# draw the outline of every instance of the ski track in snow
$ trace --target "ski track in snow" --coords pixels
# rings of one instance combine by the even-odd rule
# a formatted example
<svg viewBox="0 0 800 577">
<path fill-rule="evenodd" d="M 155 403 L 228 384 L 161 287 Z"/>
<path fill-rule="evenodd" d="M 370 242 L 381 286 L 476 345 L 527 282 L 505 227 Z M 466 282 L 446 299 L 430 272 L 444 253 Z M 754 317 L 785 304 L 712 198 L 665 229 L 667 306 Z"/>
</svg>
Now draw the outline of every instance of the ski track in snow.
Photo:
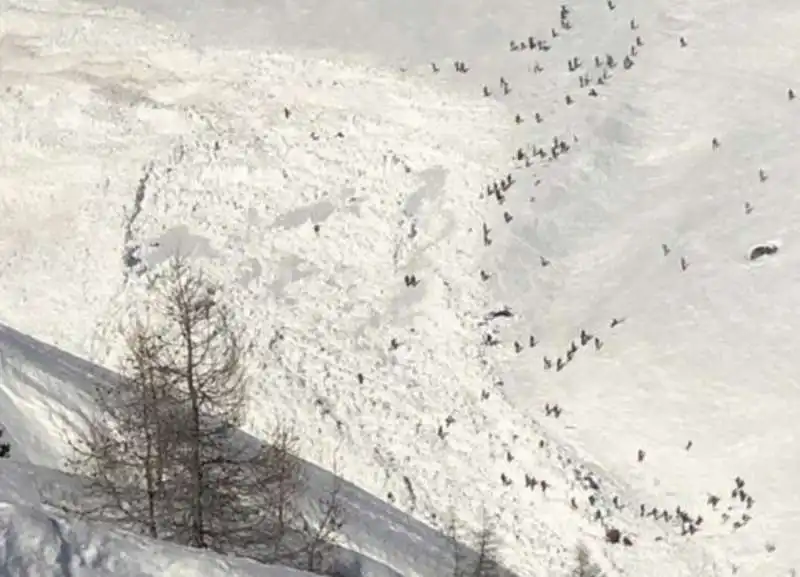
<svg viewBox="0 0 800 577">
<path fill-rule="evenodd" d="M 551 1 L 534 28 L 513 33 L 544 38 L 556 27 L 550 51 L 509 52 L 505 35 L 483 54 L 465 49 L 470 74 L 458 76 L 447 59 L 436 78 L 418 60 L 404 73 L 375 57 L 348 63 L 312 54 L 195 45 L 199 39 L 127 10 L 60 2 L 5 4 L 0 21 L 1 154 L 4 160 L 0 201 L 0 298 L 8 325 L 114 367 L 119 324 L 146 298 L 141 271 L 158 266 L 175 249 L 189 251 L 225 286 L 254 342 L 249 431 L 263 438 L 280 419 L 294 422 L 303 440 L 302 455 L 437 527 L 450 505 L 473 527 L 479 525 L 480 503 L 497 519 L 503 561 L 518 574 L 567 574 L 576 542 L 585 540 L 608 575 L 742 575 L 785 574 L 800 561 L 790 546 L 799 508 L 793 478 L 793 339 L 784 317 L 793 302 L 793 254 L 781 247 L 780 262 L 747 263 L 744 254 L 755 243 L 793 238 L 792 159 L 775 131 L 796 122 L 782 84 L 794 50 L 778 50 L 766 66 L 757 47 L 740 45 L 732 60 L 723 49 L 756 15 L 747 4 L 622 3 L 610 12 L 603 2 L 574 1 L 568 30 L 559 29 L 558 4 Z M 707 521 L 695 536 L 681 536 L 675 524 L 639 520 L 639 504 L 702 514 Z M 561 357 L 583 327 L 603 339 L 603 349 L 581 348 L 562 371 L 543 372 L 542 356 Z M 730 524 L 745 510 L 728 498 L 735 475 L 743 475 L 756 498 L 751 524 L 731 535 Z M 556 136 L 570 151 L 527 167 L 511 159 L 518 147 L 548 149 Z M 486 348 L 482 315 L 505 304 L 517 313 L 512 322 L 492 321 L 501 345 Z M 596 513 L 634 539 L 634 547 L 607 546 Z M 480 193 L 509 172 L 516 178 L 503 207 Z M 12 399 L 22 413 L 61 409 L 44 396 Z M 793 16 L 786 14 L 767 40 L 793 46 Z M 592 57 L 608 53 L 619 61 L 602 86 Z M 707 492 L 719 493 L 733 517 L 725 523 L 706 505 Z M 628 71 L 621 62 L 638 34 L 645 40 Z M 564 404 L 560 420 L 541 417 L 544 402 Z M 548 492 L 524 488 L 526 473 L 549 482 Z M 588 71 L 599 96 L 591 99 L 576 77 Z M 536 349 L 514 353 L 513 341 L 526 345 L 530 333 L 541 341 Z M 503 74 L 513 89 L 504 97 L 496 80 Z M 482 223 L 491 228 L 492 246 L 483 247 Z M 584 64 L 568 74 L 566 61 L 578 55 Z M 758 183 L 758 167 L 768 167 L 769 180 Z M 417 275 L 420 285 L 407 288 L 405 274 Z M 780 12 L 783 3 L 773 0 L 762 10 Z M 754 215 L 742 214 L 744 201 L 757 205 Z M 711 137 L 720 137 L 721 150 L 710 151 Z M 479 279 L 482 268 L 494 275 L 486 284 Z M 122 262 L 127 254 L 137 258 L 130 270 Z M 497 98 L 481 97 L 486 83 Z M 586 471 L 601 487 L 588 488 Z"/>
</svg>

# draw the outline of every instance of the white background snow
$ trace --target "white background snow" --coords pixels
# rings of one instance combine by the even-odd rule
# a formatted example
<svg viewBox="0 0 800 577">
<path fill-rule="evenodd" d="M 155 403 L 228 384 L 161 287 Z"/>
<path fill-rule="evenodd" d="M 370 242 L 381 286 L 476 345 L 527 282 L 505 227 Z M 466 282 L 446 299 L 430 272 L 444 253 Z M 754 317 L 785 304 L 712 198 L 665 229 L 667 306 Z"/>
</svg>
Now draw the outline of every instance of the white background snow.
<svg viewBox="0 0 800 577">
<path fill-rule="evenodd" d="M 200 4 L 154 0 L 90 3 L 49 0 L 0 0 L 0 320 L 0 419 L 13 443 L 14 464 L 3 464 L 1 561 L 10 575 L 98 575 L 273 575 L 250 563 L 216 560 L 62 518 L 42 506 L 32 486 L 56 483 L 69 435 L 90 408 L 91 383 L 116 367 L 118 329 L 144 295 L 139 273 L 183 249 L 225 284 L 254 341 L 249 433 L 263 438 L 278 420 L 293 421 L 302 437 L 302 457 L 354 484 L 345 545 L 365 559 L 364 574 L 436 575 L 449 554 L 435 535 L 451 506 L 471 526 L 479 526 L 482 504 L 497 522 L 503 563 L 519 575 L 567 575 L 578 543 L 585 543 L 608 575 L 784 576 L 800 567 L 797 433 L 799 404 L 794 313 L 800 309 L 795 145 L 800 103 L 786 96 L 798 74 L 800 10 L 786 0 L 617 1 L 612 11 L 604 0 L 570 0 L 569 31 L 561 27 L 558 1 L 207 1 Z M 682 536 L 680 523 L 640 516 L 640 505 L 704 517 L 696 533 Z M 555 137 L 570 147 L 555 160 L 517 161 L 516 151 L 550 150 Z M 597 513 L 631 537 L 634 546 L 607 545 Z M 510 173 L 514 180 L 501 207 L 485 188 Z M 542 359 L 564 359 L 572 341 L 579 349 L 561 371 L 545 370 Z M 752 262 L 746 256 L 758 243 L 776 243 L 780 251 Z M 550 51 L 509 49 L 532 35 L 549 43 Z M 525 488 L 525 474 L 548 481 L 548 492 Z M 509 306 L 515 317 L 484 322 L 487 312 Z M 731 495 L 739 475 L 753 504 Z M 597 491 L 576 477 L 575 469 L 598 480 Z M 564 408 L 558 419 L 544 415 L 545 403 Z M 601 340 L 580 347 L 581 328 Z M 408 288 L 402 277 L 414 274 L 420 285 Z M 467 62 L 467 74 L 454 71 L 455 60 Z M 622 66 L 634 45 L 633 67 Z M 499 345 L 483 344 L 492 330 Z"/>
</svg>

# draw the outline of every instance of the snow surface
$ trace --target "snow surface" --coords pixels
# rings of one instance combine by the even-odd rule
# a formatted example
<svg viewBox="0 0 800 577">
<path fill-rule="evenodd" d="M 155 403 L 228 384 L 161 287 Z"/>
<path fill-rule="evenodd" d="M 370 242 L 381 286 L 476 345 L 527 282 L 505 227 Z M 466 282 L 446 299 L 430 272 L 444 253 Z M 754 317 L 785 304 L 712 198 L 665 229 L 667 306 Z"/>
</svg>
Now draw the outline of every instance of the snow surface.
<svg viewBox="0 0 800 577">
<path fill-rule="evenodd" d="M 25 334 L 3 330 L 3 370 L 1 419 L 32 465 L 56 468 L 70 427 L 78 427 L 97 369 L 40 344 L 20 346 L 27 334 L 113 370 L 120 326 L 146 295 L 142 272 L 157 267 L 176 249 L 189 252 L 225 285 L 254 340 L 249 433 L 262 439 L 278 420 L 292 420 L 303 438 L 302 457 L 353 482 L 355 517 L 345 545 L 383 570 L 406 575 L 436 575 L 446 550 L 382 499 L 436 529 L 451 506 L 469 526 L 479 526 L 481 504 L 496 518 L 504 563 L 520 575 L 566 575 L 580 541 L 609 575 L 790 575 L 799 564 L 800 500 L 796 493 L 798 396 L 792 311 L 797 310 L 797 200 L 792 196 L 798 102 L 786 98 L 798 65 L 800 11 L 787 1 L 617 1 L 613 11 L 601 0 L 569 1 L 571 30 L 561 29 L 558 3 L 417 1 L 173 2 L 154 0 L 93 4 L 40 0 L 0 1 L 0 187 L 0 320 Z M 681 535 L 680 523 L 639 516 L 640 505 L 704 517 L 695 535 Z M 544 369 L 543 357 L 563 359 L 582 328 L 596 336 L 560 371 Z M 571 148 L 554 160 L 514 161 L 517 148 L 549 150 L 555 137 Z M 35 535 L 52 518 L 10 498 L 8 503 Z M 509 43 L 531 36 L 548 41 L 551 51 L 509 51 Z M 502 207 L 485 187 L 510 173 L 515 178 Z M 632 537 L 633 547 L 604 543 L 604 523 Z M 781 247 L 776 254 L 748 261 L 750 247 L 766 242 Z M 601 86 L 594 56 L 618 60 Z M 548 491 L 525 489 L 525 474 L 548 481 Z M 485 321 L 485 314 L 509 305 L 515 317 Z M 731 495 L 739 475 L 753 506 Z M 628 70 L 622 65 L 639 35 L 642 41 Z M 558 419 L 544 415 L 545 402 L 564 408 Z M 453 60 L 467 61 L 468 74 L 453 71 Z M 75 529 L 76 540 L 91 539 L 91 529 Z M 567 62 L 577 55 L 583 66 L 570 73 Z M 587 73 L 596 99 L 577 77 Z M 408 288 L 402 276 L 414 274 L 420 283 Z M 589 470 L 600 489 L 582 479 Z M 490 331 L 500 344 L 483 344 Z M 492 244 L 482 242 L 485 222 Z"/>
<path fill-rule="evenodd" d="M 13 464 L 4 464 L 2 486 L 0 493 L 0 567 L 4 576 L 51 577 L 104 577 L 112 575 L 132 577 L 302 577 L 310 574 L 279 567 L 270 567 L 250 561 L 203 553 L 127 534 L 108 527 L 92 526 L 51 513 L 43 509 L 36 493 L 29 488 L 31 476 L 27 469 Z"/>
</svg>

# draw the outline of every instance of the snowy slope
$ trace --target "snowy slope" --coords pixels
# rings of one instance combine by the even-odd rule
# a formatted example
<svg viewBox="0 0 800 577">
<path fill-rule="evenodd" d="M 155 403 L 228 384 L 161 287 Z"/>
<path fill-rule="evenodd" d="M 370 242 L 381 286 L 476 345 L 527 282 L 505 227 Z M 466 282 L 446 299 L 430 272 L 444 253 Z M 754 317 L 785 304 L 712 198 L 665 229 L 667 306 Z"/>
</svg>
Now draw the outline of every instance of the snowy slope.
<svg viewBox="0 0 800 577">
<path fill-rule="evenodd" d="M 795 240 L 798 205 L 792 194 L 796 170 L 791 150 L 798 124 L 797 104 L 786 97 L 798 70 L 792 55 L 798 49 L 796 8 L 778 1 L 756 5 L 744 3 L 674 3 L 648 19 L 638 10 L 619 8 L 602 16 L 575 9 L 574 27 L 598 27 L 603 18 L 623 24 L 636 15 L 643 44 L 632 70 L 616 72 L 595 103 L 576 90 L 576 78 L 563 91 L 577 93 L 574 116 L 582 117 L 577 148 L 542 172 L 535 205 L 511 198 L 507 209 L 523 224 L 494 246 L 486 260 L 497 264 L 497 295 L 520 313 L 519 324 L 503 335 L 507 340 L 534 333 L 542 340 L 541 352 L 511 360 L 505 375 L 513 402 L 539 408 L 555 401 L 565 409 L 560 420 L 545 419 L 549 430 L 598 462 L 615 478 L 626 481 L 629 505 L 685 510 L 704 517 L 705 525 L 693 540 L 714 551 L 729 571 L 735 565 L 740 574 L 786 574 L 800 562 L 794 543 L 800 511 L 794 480 L 800 463 L 796 457 L 797 390 L 793 312 L 797 309 Z M 562 372 L 544 372 L 542 356 L 562 357 L 582 328 L 599 336 L 605 344 L 601 350 L 580 351 Z M 780 245 L 779 254 L 752 262 L 747 259 L 752 246 L 762 243 Z M 519 262 L 536 260 L 543 253 L 553 265 L 521 274 Z M 662 530 L 673 539 L 680 525 L 660 522 Z M 745 491 L 733 495 L 737 475 L 745 481 Z M 707 503 L 710 493 L 722 499 L 716 508 Z M 571 50 L 588 62 L 592 52 Z M 645 461 L 637 463 L 637 451 L 646 451 Z M 764 33 L 750 26 L 763 21 Z M 612 329 L 612 318 L 626 319 Z M 671 249 L 664 257 L 662 242 Z"/>
<path fill-rule="evenodd" d="M 0 487 L 0 565 L 3 575 L 12 576 L 44 577 L 68 576 L 77 577 L 105 577 L 111 575 L 123 577 L 301 577 L 309 574 L 280 567 L 269 567 L 249 561 L 221 557 L 123 533 L 108 527 L 90 525 L 61 517 L 43 509 L 38 494 L 30 487 L 33 476 L 27 467 L 15 464 L 3 463 Z"/>
<path fill-rule="evenodd" d="M 9 506 L 9 517 L 19 517 L 23 525 L 11 531 L 24 539 L 31 539 L 30 533 L 39 531 L 37 524 L 45 517 L 72 527 L 71 521 L 53 516 L 53 504 L 71 501 L 76 490 L 75 479 L 59 471 L 69 450 L 67 440 L 80 429 L 83 415 L 92 411 L 91 392 L 95 386 L 113 386 L 117 375 L 7 327 L 0 326 L 0 349 L 3 361 L 0 370 L 0 391 L 6 395 L 0 405 L 0 420 L 7 428 L 4 436 L 13 446 L 10 460 L 3 463 L 3 475 L 0 481 L 0 502 Z M 394 577 L 411 574 L 434 574 L 446 570 L 452 560 L 452 547 L 444 535 L 354 485 L 311 463 L 302 462 L 307 487 L 305 508 L 319 502 L 337 486 L 342 518 L 346 521 L 335 563 L 343 575 L 367 575 L 375 577 Z M 92 534 L 102 535 L 103 529 L 96 526 L 79 530 L 70 546 L 94 548 Z M 24 552 L 10 548 L 8 555 L 25 556 Z M 48 534 L 33 541 L 45 543 L 53 536 Z M 114 543 L 106 549 L 117 554 L 121 549 Z M 38 555 L 52 566 L 52 559 Z"/>
<path fill-rule="evenodd" d="M 303 455 L 436 527 L 450 505 L 476 526 L 481 503 L 497 517 L 504 561 L 521 574 L 566 574 L 576 541 L 585 541 L 610 575 L 785 575 L 800 562 L 790 543 L 800 521 L 794 490 L 794 420 L 793 255 L 792 143 L 797 104 L 786 97 L 793 71 L 798 16 L 787 2 L 618 2 L 613 11 L 601 0 L 570 1 L 569 31 L 561 27 L 558 3 L 332 2 L 182 4 L 146 0 L 123 9 L 50 2 L 3 3 L 1 12 L 2 154 L 0 321 L 113 368 L 117 325 L 143 297 L 142 270 L 156 267 L 175 249 L 188 250 L 227 285 L 255 339 L 252 372 L 264 384 L 253 392 L 249 432 L 262 437 L 278 418 L 292 418 L 304 434 Z M 704 516 L 697 534 L 681 535 L 681 523 L 639 517 L 642 505 Z M 543 356 L 562 359 L 582 328 L 597 336 L 560 371 L 543 369 Z M 570 148 L 556 159 L 513 160 L 516 151 L 549 150 L 555 137 Z M 515 180 L 502 207 L 484 189 L 510 172 Z M 633 547 L 603 544 L 603 522 L 632 536 Z M 752 244 L 779 243 L 779 253 L 753 263 L 745 258 Z M 508 49 L 532 34 L 552 46 L 549 51 Z M 600 86 L 594 57 L 617 59 Z M 515 318 L 484 322 L 485 313 L 510 305 Z M 740 475 L 754 504 L 730 496 Z M 526 489 L 525 474 L 548 481 L 548 491 Z M 544 403 L 563 406 L 561 418 L 545 418 Z M 81 398 L 70 398 L 63 411 L 79 411 Z M 466 75 L 453 71 L 453 59 L 471 67 Z M 408 288 L 402 276 L 413 274 L 421 283 Z M 482 224 L 490 228 L 491 246 L 483 243 Z M 708 503 L 708 492 L 721 496 L 715 510 Z M 483 344 L 492 329 L 500 344 Z M 634 45 L 633 67 L 622 66 Z M 377 540 L 368 553 L 381 559 Z M 743 514 L 753 518 L 734 531 Z"/>
</svg>

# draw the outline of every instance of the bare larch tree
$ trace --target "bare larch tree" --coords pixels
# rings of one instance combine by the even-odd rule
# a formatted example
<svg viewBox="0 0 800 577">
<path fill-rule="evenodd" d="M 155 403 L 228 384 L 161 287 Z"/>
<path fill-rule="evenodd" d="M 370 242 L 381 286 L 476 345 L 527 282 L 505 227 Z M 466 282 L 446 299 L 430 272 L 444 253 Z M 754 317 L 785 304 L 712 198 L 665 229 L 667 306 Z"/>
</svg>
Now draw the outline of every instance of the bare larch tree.
<svg viewBox="0 0 800 577">
<path fill-rule="evenodd" d="M 154 538 L 170 538 L 173 526 L 171 490 L 176 471 L 171 456 L 177 444 L 176 416 L 178 408 L 172 383 L 161 379 L 152 361 L 158 357 L 161 340 L 147 328 L 137 323 L 125 339 L 125 350 L 120 366 L 120 380 L 112 385 L 98 386 L 95 392 L 96 411 L 83 438 L 73 445 L 76 454 L 67 462 L 69 469 L 85 478 L 92 503 L 85 504 L 77 511 L 97 520 L 115 521 L 127 529 L 144 533 Z"/>
</svg>

